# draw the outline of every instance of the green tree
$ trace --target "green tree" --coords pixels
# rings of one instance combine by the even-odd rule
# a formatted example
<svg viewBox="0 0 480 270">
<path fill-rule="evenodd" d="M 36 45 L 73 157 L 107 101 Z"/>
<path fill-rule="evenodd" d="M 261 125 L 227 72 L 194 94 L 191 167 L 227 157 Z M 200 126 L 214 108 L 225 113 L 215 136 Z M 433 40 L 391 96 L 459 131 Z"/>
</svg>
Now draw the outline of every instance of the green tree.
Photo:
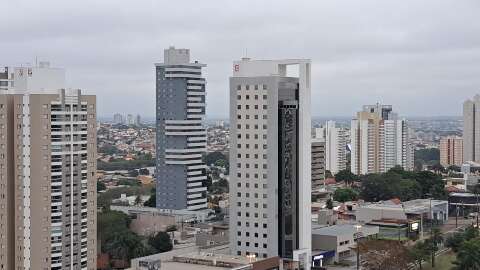
<svg viewBox="0 0 480 270">
<path fill-rule="evenodd" d="M 135 170 L 132 170 L 128 171 L 128 175 L 131 177 L 136 177 L 140 174 L 139 173 L 138 171 L 134 169 Z"/>
<path fill-rule="evenodd" d="M 440 229 L 436 227 L 437 228 L 433 228 L 432 233 L 427 243 L 429 243 L 431 246 L 431 251 L 432 257 L 431 255 L 432 263 L 432 268 L 435 268 L 435 254 L 438 249 L 438 245 L 443 241 L 443 234 Z"/>
<path fill-rule="evenodd" d="M 422 269 L 422 266 L 423 262 L 428 260 L 430 256 L 430 248 L 428 244 L 422 241 L 418 241 L 409 251 L 409 253 L 414 262 L 418 265 L 419 269 Z"/>
<path fill-rule="evenodd" d="M 204 159 L 206 164 L 209 165 L 215 164 L 218 161 L 216 160 L 221 160 L 228 161 L 228 158 L 221 152 L 215 151 L 217 152 L 213 152 L 207 153 Z"/>
<path fill-rule="evenodd" d="M 416 150 L 414 154 L 415 160 L 415 169 L 418 171 L 422 170 L 423 165 L 432 165 L 438 163 L 440 159 L 440 152 L 438 148 L 427 148 L 429 149 L 424 149 Z"/>
<path fill-rule="evenodd" d="M 363 177 L 361 186 L 360 191 L 360 197 L 369 202 L 374 202 L 382 200 L 390 200 L 393 196 L 393 191 L 390 183 L 386 178 L 379 174 L 370 174 Z"/>
<path fill-rule="evenodd" d="M 349 188 L 339 188 L 337 189 L 336 189 L 333 195 L 333 199 L 340 202 L 353 201 L 357 199 L 358 198 L 358 194 L 353 189 Z"/>
<path fill-rule="evenodd" d="M 165 252 L 172 250 L 173 246 L 171 242 L 171 238 L 167 232 L 158 232 L 155 236 L 148 238 L 148 242 L 156 251 L 160 253 Z"/>
<path fill-rule="evenodd" d="M 150 175 L 150 174 L 149 170 L 145 168 L 141 168 L 140 170 L 139 168 L 139 174 L 142 175 Z"/>
<path fill-rule="evenodd" d="M 467 241 L 462 244 L 457 254 L 457 258 L 455 262 L 454 262 L 456 270 L 476 270 L 480 269 L 480 241 L 477 237 L 476 239 L 472 239 Z"/>
<path fill-rule="evenodd" d="M 337 182 L 341 182 L 342 181 L 347 185 L 351 185 L 353 182 L 358 180 L 359 179 L 357 175 L 353 174 L 350 170 L 346 169 L 347 170 L 341 170 L 335 174 L 335 179 Z"/>
<path fill-rule="evenodd" d="M 325 173 L 325 179 L 332 178 L 333 178 L 333 175 L 330 170 L 326 170 Z"/>
<path fill-rule="evenodd" d="M 334 205 L 333 207 L 333 201 L 330 197 L 326 202 L 326 208 L 329 209 L 333 209 Z"/>
<path fill-rule="evenodd" d="M 144 202 L 144 206 L 149 207 L 156 207 L 156 188 L 152 188 L 150 192 L 150 196 L 148 200 Z"/>
<path fill-rule="evenodd" d="M 106 190 L 106 186 L 103 182 L 99 181 L 97 181 L 97 192 L 101 191 Z"/>
</svg>

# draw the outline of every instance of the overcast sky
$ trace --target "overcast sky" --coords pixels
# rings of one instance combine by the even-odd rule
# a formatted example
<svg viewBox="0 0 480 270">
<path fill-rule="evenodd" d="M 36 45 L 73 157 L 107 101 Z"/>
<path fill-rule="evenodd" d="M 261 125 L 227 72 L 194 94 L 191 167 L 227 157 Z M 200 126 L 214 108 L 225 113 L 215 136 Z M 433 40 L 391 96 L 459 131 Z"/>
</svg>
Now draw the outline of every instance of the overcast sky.
<svg viewBox="0 0 480 270">
<path fill-rule="evenodd" d="M 232 72 L 232 61 L 243 57 L 247 51 L 248 56 L 255 59 L 308 58 L 312 59 L 312 116 L 351 116 L 364 104 L 379 102 L 391 104 L 403 116 L 429 116 L 460 115 L 462 101 L 480 92 L 480 1 L 404 0 L 400 1 L 378 0 L 285 1 L 247 0 L 135 1 L 103 0 L 84 1 L 43 1 L 1 0 L 0 5 L 0 65 L 17 65 L 38 60 L 49 60 L 53 66 L 66 68 L 68 87 L 84 89 L 88 93 L 97 95 L 99 116 L 109 116 L 115 112 L 136 113 L 153 117 L 155 109 L 154 62 L 162 62 L 164 48 L 173 45 L 180 48 L 190 48 L 192 59 L 208 64 L 205 70 L 207 81 L 207 115 L 213 117 L 228 117 L 228 78 Z"/>
</svg>

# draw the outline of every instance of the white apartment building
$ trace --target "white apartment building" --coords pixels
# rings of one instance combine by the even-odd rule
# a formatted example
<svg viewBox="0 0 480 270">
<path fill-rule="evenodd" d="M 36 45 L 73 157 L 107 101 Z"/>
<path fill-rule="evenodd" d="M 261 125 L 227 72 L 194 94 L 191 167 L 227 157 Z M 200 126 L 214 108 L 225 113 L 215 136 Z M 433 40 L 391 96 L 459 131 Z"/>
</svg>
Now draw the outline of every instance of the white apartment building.
<svg viewBox="0 0 480 270">
<path fill-rule="evenodd" d="M 96 110 L 95 96 L 82 95 L 80 90 L 65 90 L 65 70 L 50 68 L 48 63 L 42 62 L 39 66 L 10 69 L 13 86 L 6 92 L 0 93 L 0 241 L 0 269 L 50 269 L 54 270 L 67 269 L 96 269 Z"/>
<path fill-rule="evenodd" d="M 330 171 L 332 174 L 336 174 L 339 171 L 346 169 L 346 159 L 347 137 L 347 133 L 348 131 L 344 128 L 336 127 L 335 121 L 327 121 L 325 125 L 319 128 L 315 128 L 315 138 L 323 139 L 325 142 L 325 169 Z"/>
<path fill-rule="evenodd" d="M 356 174 L 380 173 L 385 172 L 396 166 L 400 166 L 407 170 L 413 170 L 413 152 L 414 150 L 410 143 L 407 123 L 405 119 L 399 119 L 396 113 L 392 112 L 392 105 L 385 105 L 377 104 L 363 106 L 363 110 L 357 113 L 357 118 L 352 120 L 351 125 L 351 171 Z"/>
<path fill-rule="evenodd" d="M 236 255 L 247 255 L 261 257 L 279 256 L 288 260 L 300 261 L 306 270 L 310 268 L 311 240 L 311 127 L 310 104 L 310 60 L 252 60 L 244 58 L 233 63 L 233 75 L 230 79 L 230 112 L 231 134 L 230 162 L 231 166 L 230 187 L 230 239 L 231 251 Z M 291 65 L 299 66 L 299 77 L 287 77 L 287 67 Z"/>
</svg>

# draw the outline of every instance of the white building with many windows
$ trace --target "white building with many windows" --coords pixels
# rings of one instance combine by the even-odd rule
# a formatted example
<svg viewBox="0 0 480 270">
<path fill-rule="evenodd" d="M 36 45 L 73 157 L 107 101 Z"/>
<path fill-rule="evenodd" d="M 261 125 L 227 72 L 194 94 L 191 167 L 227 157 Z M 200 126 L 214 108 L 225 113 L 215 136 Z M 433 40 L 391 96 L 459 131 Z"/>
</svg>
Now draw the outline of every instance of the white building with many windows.
<svg viewBox="0 0 480 270">
<path fill-rule="evenodd" d="M 323 139 L 325 142 L 325 169 L 328 170 L 333 174 L 335 174 L 339 171 L 346 169 L 346 160 L 347 138 L 347 132 L 348 132 L 345 128 L 337 127 L 335 121 L 327 121 L 325 125 L 319 128 L 315 128 L 315 137 L 318 139 Z"/>
<path fill-rule="evenodd" d="M 247 255 L 261 257 L 279 256 L 288 260 L 300 261 L 308 270 L 311 245 L 311 219 L 310 215 L 311 193 L 311 127 L 310 104 L 310 60 L 252 60 L 244 58 L 240 61 L 235 61 L 233 67 L 233 75 L 230 79 L 230 111 L 231 137 L 230 164 L 231 168 L 230 185 L 230 243 L 232 252 L 237 255 Z M 288 77 L 287 66 L 296 65 L 300 71 L 298 77 Z"/>
<path fill-rule="evenodd" d="M 399 119 L 396 113 L 393 112 L 391 105 L 385 105 L 377 104 L 375 105 L 365 105 L 362 111 L 357 113 L 357 118 L 353 119 L 351 123 L 351 171 L 356 174 L 380 173 L 385 172 L 396 166 L 400 166 L 407 170 L 413 170 L 413 152 L 414 150 L 410 142 L 407 123 L 405 119 Z"/>
</svg>

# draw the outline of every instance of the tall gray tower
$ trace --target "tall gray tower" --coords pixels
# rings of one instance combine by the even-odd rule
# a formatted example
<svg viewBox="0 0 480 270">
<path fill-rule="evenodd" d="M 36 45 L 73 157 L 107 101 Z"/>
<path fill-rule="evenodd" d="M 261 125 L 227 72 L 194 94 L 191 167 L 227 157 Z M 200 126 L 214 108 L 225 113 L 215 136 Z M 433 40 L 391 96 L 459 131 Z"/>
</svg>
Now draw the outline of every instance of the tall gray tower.
<svg viewBox="0 0 480 270">
<path fill-rule="evenodd" d="M 164 51 L 164 63 L 156 63 L 156 141 L 157 145 L 156 180 L 156 201 L 157 208 L 168 209 L 182 209 L 197 210 L 206 209 L 207 205 L 206 191 L 207 193 L 205 166 L 202 157 L 206 150 L 206 130 L 203 124 L 205 113 L 205 80 L 202 76 L 202 67 L 207 66 L 198 62 L 190 63 L 189 49 L 177 49 L 170 47 Z"/>
<path fill-rule="evenodd" d="M 463 131 L 464 161 L 480 161 L 480 95 L 475 95 L 473 99 L 469 99 L 464 102 L 463 107 L 463 112 L 464 126 Z"/>
</svg>

